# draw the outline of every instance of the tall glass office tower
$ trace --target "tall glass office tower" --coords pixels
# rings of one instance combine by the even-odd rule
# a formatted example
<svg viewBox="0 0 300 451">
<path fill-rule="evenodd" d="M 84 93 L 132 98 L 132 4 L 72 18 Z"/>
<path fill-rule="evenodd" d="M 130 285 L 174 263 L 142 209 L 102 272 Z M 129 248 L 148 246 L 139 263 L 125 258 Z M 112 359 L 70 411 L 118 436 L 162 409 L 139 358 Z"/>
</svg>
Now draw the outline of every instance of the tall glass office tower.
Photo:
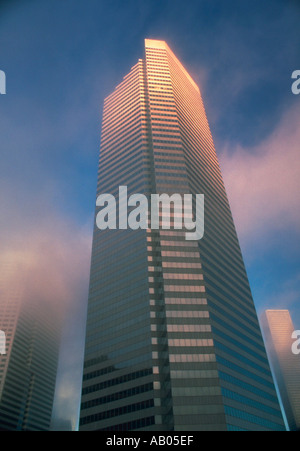
<svg viewBox="0 0 300 451">
<path fill-rule="evenodd" d="M 149 196 L 154 193 L 179 194 L 205 194 L 205 235 L 200 241 L 187 241 L 183 230 L 165 229 L 163 221 L 159 230 L 126 230 L 123 218 L 119 218 L 121 226 L 114 230 L 99 230 L 95 224 L 91 269 L 81 410 L 80 429 L 110 431 L 138 430 L 167 431 L 256 430 L 285 430 L 239 245 L 200 92 L 196 84 L 164 41 L 145 40 L 145 59 L 139 60 L 122 82 L 105 101 L 103 119 L 97 194 L 110 193 L 118 200 L 119 186 L 128 186 L 128 195 L 139 193 Z M 181 213 L 172 207 L 172 221 Z"/>
</svg>

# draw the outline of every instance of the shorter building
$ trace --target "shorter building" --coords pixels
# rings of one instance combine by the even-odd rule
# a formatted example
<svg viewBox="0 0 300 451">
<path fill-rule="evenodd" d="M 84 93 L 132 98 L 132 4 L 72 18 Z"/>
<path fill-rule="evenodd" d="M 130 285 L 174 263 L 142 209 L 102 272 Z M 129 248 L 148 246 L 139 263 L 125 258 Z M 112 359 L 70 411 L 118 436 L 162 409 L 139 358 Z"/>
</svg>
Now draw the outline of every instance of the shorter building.
<svg viewBox="0 0 300 451">
<path fill-rule="evenodd" d="M 46 431 L 50 430 L 59 354 L 59 341 L 61 324 L 52 306 L 40 298 L 28 296 L 24 290 L 24 267 L 23 263 L 12 261 L 0 264 L 0 330 L 5 334 L 5 353 L 0 353 L 0 431 Z"/>
<path fill-rule="evenodd" d="M 266 310 L 262 318 L 262 324 L 265 337 L 267 351 L 277 384 L 290 431 L 300 431 L 300 354 L 293 352 L 295 339 L 293 339 L 294 331 L 294 326 L 290 314 L 288 310 Z"/>
</svg>

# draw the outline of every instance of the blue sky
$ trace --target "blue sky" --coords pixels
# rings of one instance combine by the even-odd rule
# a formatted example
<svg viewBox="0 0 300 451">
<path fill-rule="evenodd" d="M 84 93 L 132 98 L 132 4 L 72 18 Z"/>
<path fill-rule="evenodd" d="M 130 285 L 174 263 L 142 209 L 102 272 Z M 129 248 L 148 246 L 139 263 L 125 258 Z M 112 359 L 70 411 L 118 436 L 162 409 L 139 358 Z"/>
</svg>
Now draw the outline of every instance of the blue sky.
<svg viewBox="0 0 300 451">
<path fill-rule="evenodd" d="M 299 263 L 300 199 L 300 97 L 291 93 L 291 73 L 300 68 L 300 4 L 298 0 L 122 0 L 35 0 L 15 1 L 0 2 L 0 69 L 6 72 L 8 93 L 0 99 L 0 245 L 2 255 L 23 253 L 40 258 L 44 256 L 42 279 L 53 297 L 66 299 L 71 312 L 66 335 L 65 365 L 61 369 L 58 391 L 57 414 L 76 418 L 76 394 L 80 372 L 95 197 L 102 108 L 104 98 L 108 95 L 143 54 L 144 38 L 162 39 L 166 41 L 200 86 L 234 216 L 256 306 L 259 312 L 266 308 L 290 308 L 296 328 L 300 330 L 300 267 Z M 38 273 L 33 270 L 27 284 Z"/>
</svg>

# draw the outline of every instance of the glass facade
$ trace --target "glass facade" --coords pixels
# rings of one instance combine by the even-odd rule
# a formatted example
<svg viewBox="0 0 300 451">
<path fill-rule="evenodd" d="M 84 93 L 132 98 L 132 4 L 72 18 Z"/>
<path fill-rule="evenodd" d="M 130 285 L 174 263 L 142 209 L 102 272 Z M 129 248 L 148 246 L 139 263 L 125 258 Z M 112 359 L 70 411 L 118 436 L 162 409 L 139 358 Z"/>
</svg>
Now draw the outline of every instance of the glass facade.
<svg viewBox="0 0 300 451">
<path fill-rule="evenodd" d="M 140 429 L 156 431 L 221 430 L 284 430 L 283 422 L 232 217 L 199 88 L 164 41 L 145 40 L 145 58 L 137 63 L 123 81 L 105 101 L 103 118 L 97 194 L 109 193 L 118 198 L 119 186 L 128 186 L 128 194 L 142 193 L 149 198 L 151 194 L 205 194 L 205 235 L 200 241 L 186 241 L 185 231 L 175 229 L 175 219 L 183 213 L 172 204 L 170 230 L 165 229 L 162 210 L 159 230 L 99 230 L 95 224 L 92 255 L 80 426 L 81 430 L 133 430 Z M 193 203 L 193 217 L 197 208 Z"/>
<path fill-rule="evenodd" d="M 0 266 L 0 330 L 4 330 L 6 337 L 6 353 L 0 356 L 0 430 L 11 431 L 50 431 L 57 372 L 61 326 L 61 320 L 51 306 L 41 300 L 30 297 L 23 288 L 26 277 L 26 263 L 12 259 Z"/>
</svg>

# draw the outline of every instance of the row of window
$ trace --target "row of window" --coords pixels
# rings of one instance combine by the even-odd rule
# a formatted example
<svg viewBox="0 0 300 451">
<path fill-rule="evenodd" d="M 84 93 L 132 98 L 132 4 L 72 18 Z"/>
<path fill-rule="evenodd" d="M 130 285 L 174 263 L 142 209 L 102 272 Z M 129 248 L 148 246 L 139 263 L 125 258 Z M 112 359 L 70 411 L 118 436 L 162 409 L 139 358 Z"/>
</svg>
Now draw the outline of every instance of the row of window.
<svg viewBox="0 0 300 451">
<path fill-rule="evenodd" d="M 169 318 L 209 318 L 209 312 L 207 311 L 187 310 L 187 311 L 178 310 L 180 311 L 174 310 L 167 310 L 166 312 L 166 316 Z M 152 312 L 150 313 L 154 313 L 156 312 Z"/>
<path fill-rule="evenodd" d="M 87 360 L 84 363 L 84 369 L 89 368 L 89 367 L 103 363 L 103 362 L 108 360 L 106 355 L 103 355 L 101 356 Z"/>
<path fill-rule="evenodd" d="M 114 366 L 110 366 L 103 368 L 100 370 L 96 370 L 83 375 L 83 381 L 89 380 L 93 378 L 102 376 L 103 375 L 108 374 L 117 370 L 116 369 Z"/>
<path fill-rule="evenodd" d="M 165 285 L 165 287 L 164 287 L 166 292 L 192 292 L 194 293 L 205 292 L 205 287 L 203 286 L 193 286 L 183 285 L 185 286 L 179 285 Z"/>
<path fill-rule="evenodd" d="M 185 282 L 183 281 L 192 280 L 203 280 L 203 275 L 201 274 L 181 273 L 163 273 L 163 278 L 165 281 L 172 280 L 179 280 Z M 153 283 L 156 282 L 156 278 L 151 276 L 148 278 L 149 283 Z"/>
<path fill-rule="evenodd" d="M 172 231 L 172 234 L 169 235 L 168 240 L 164 240 L 158 237 L 149 237 L 147 238 L 147 242 L 152 244 L 158 247 L 161 246 L 185 247 L 190 248 L 194 248 L 194 250 L 198 250 L 198 244 L 190 241 L 184 241 L 183 236 L 184 231 L 180 236 L 176 236 L 178 232 Z M 176 218 L 180 217 L 180 215 L 176 213 L 176 215 L 172 214 L 172 219 L 175 215 Z M 163 230 L 160 232 L 164 232 Z"/>
<path fill-rule="evenodd" d="M 170 140 L 166 139 L 165 140 L 159 139 L 153 139 L 153 145 L 157 148 L 161 148 L 156 144 L 159 143 L 164 144 L 168 144 L 174 146 L 181 146 L 181 141 L 176 141 L 174 137 L 174 140 Z M 177 136 L 176 137 L 177 139 Z"/>
<path fill-rule="evenodd" d="M 163 276 L 163 278 L 169 280 L 167 279 L 182 280 L 203 280 L 203 275 L 201 274 L 182 273 L 165 273 L 164 271 Z"/>
<path fill-rule="evenodd" d="M 188 186 L 188 179 L 182 177 L 181 180 L 163 179 L 164 178 L 158 179 L 156 180 L 156 184 L 159 185 L 159 190 L 163 190 L 167 193 L 172 192 L 173 194 L 174 190 L 173 184 L 175 187 L 176 185 L 176 189 L 183 192 L 187 190 Z"/>
<path fill-rule="evenodd" d="M 178 293 L 178 297 L 166 297 L 165 300 L 165 304 L 168 305 L 207 305 L 207 299 L 203 298 L 194 298 L 196 297 L 188 298 L 187 297 L 183 298 L 179 297 L 179 295 Z"/>
<path fill-rule="evenodd" d="M 156 161 L 155 168 L 157 171 L 162 169 L 175 170 L 181 170 L 185 169 L 184 167 L 184 163 L 181 162 L 181 164 L 176 166 L 160 164 L 159 165 Z M 169 173 L 167 174 L 172 174 L 170 173 Z"/>
<path fill-rule="evenodd" d="M 220 396 L 221 394 L 221 390 L 219 386 L 212 386 L 202 387 L 198 386 L 200 387 L 173 387 L 172 392 L 173 396 L 199 397 L 202 396 Z M 205 406 L 190 406 L 189 414 L 195 414 L 199 413 L 199 409 L 203 408 Z M 222 410 L 222 406 L 218 406 L 217 408 Z M 209 409 L 214 407 L 212 406 L 206 406 Z M 194 410 L 194 412 L 192 412 L 192 407 Z"/>
<path fill-rule="evenodd" d="M 152 132 L 153 141 L 157 141 L 157 138 L 168 138 L 172 139 L 172 140 L 176 138 L 179 139 L 181 138 L 180 132 L 178 131 L 177 130 L 172 132 L 172 134 L 167 134 L 167 132 L 169 131 L 165 130 L 165 133 L 160 133 L 161 128 L 156 130 Z M 158 142 L 160 142 L 159 140 Z"/>
<path fill-rule="evenodd" d="M 193 306 L 207 305 L 207 300 L 204 298 L 198 298 L 193 297 L 189 298 L 188 297 L 182 298 L 178 296 L 178 297 L 162 299 L 151 299 L 150 302 L 150 306 L 154 306 L 159 308 L 170 305 L 179 306 L 190 306 L 195 305 Z"/>
<path fill-rule="evenodd" d="M 178 257 L 183 258 L 181 257 L 190 258 L 199 258 L 199 252 L 192 252 L 184 251 L 186 252 L 174 251 L 162 251 L 161 253 L 162 257 Z"/>
<path fill-rule="evenodd" d="M 214 345 L 213 340 L 211 339 L 169 339 L 168 342 L 169 347 L 210 347 Z"/>
<path fill-rule="evenodd" d="M 94 422 L 106 420 L 114 417 L 132 413 L 142 410 L 147 409 L 154 407 L 154 399 L 149 400 L 117 408 L 100 413 L 89 415 L 85 417 L 81 418 L 80 423 L 81 426 L 87 424 L 93 423 Z"/>
<path fill-rule="evenodd" d="M 217 379 L 218 377 L 218 371 L 216 370 L 171 370 L 170 373 L 172 379 Z"/>
<path fill-rule="evenodd" d="M 125 423 L 119 424 L 112 426 L 100 429 L 97 430 L 100 431 L 129 431 L 148 427 L 155 424 L 155 418 L 156 417 L 152 416 L 151 417 L 147 417 Z"/>
<path fill-rule="evenodd" d="M 168 158 L 161 157 L 157 156 L 158 154 L 157 152 L 155 155 L 155 167 L 161 167 L 160 165 L 164 163 L 176 163 L 178 164 L 177 168 L 179 166 L 183 166 L 185 165 L 185 161 L 182 157 L 177 154 L 168 154 Z M 170 162 L 170 158 L 172 157 L 172 159 Z M 166 168 L 168 167 L 170 166 L 166 166 Z"/>
<path fill-rule="evenodd" d="M 170 363 L 187 363 L 212 362 L 216 362 L 216 358 L 215 354 L 170 354 L 169 359 Z"/>
<path fill-rule="evenodd" d="M 211 326 L 209 325 L 202 325 L 198 324 L 192 325 L 193 324 L 183 325 L 174 325 L 168 324 L 167 327 L 167 331 L 170 332 L 182 332 L 186 333 L 199 332 L 211 332 Z"/>
<path fill-rule="evenodd" d="M 161 285 L 160 281 L 158 281 L 155 287 L 150 287 L 149 290 L 149 294 L 152 295 L 157 295 L 162 296 L 164 292 L 168 295 L 170 294 L 168 293 L 182 293 L 186 295 L 190 293 L 205 293 L 205 287 L 203 286 L 187 285 L 187 281 L 186 280 L 184 285 L 164 285 L 164 289 Z M 183 280 L 179 280 L 180 283 Z"/>
<path fill-rule="evenodd" d="M 152 111 L 151 117 L 152 123 L 153 124 L 161 125 L 166 124 L 169 122 L 172 122 L 178 124 L 177 116 L 176 114 L 166 113 L 160 112 L 162 113 L 154 112 Z M 155 108 L 151 109 L 160 111 L 159 110 Z M 171 119 L 171 118 L 175 118 L 176 119 Z"/>
<path fill-rule="evenodd" d="M 153 384 L 152 382 L 150 383 L 135 387 L 115 393 L 98 398 L 96 398 L 86 402 L 83 402 L 81 406 L 81 410 L 83 410 L 94 407 L 102 405 L 108 403 L 121 400 L 125 398 L 137 395 L 153 390 Z"/>
<path fill-rule="evenodd" d="M 177 262 L 169 262 L 163 261 L 162 263 L 162 267 L 165 268 L 169 268 L 188 269 L 201 269 L 202 267 L 201 263 L 195 263 Z"/>
<path fill-rule="evenodd" d="M 148 368 L 146 369 L 140 370 L 111 379 L 105 381 L 82 389 L 82 394 L 85 395 L 94 392 L 98 391 L 124 383 L 148 376 L 152 374 L 152 368 Z M 90 373 L 84 375 L 83 380 L 89 380 L 106 374 L 105 369 L 94 371 Z M 114 372 L 116 369 L 115 367 L 107 367 L 112 368 Z"/>
</svg>

